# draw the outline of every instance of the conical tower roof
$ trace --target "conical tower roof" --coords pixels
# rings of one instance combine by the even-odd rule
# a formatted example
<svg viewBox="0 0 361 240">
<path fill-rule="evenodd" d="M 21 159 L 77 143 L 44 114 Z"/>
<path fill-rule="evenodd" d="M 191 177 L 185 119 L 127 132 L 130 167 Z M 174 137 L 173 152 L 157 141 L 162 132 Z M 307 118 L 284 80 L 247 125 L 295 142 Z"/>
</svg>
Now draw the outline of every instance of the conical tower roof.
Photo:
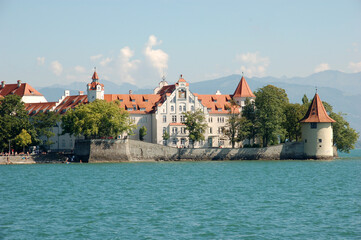
<svg viewBox="0 0 361 240">
<path fill-rule="evenodd" d="M 329 123 L 336 122 L 336 121 L 329 117 L 320 98 L 318 94 L 316 93 L 307 112 L 305 116 L 300 122 L 308 123 L 315 122 L 313 123 L 322 122 L 331 122 Z"/>
<path fill-rule="evenodd" d="M 99 80 L 98 74 L 97 74 L 96 70 L 95 70 L 92 77 L 92 80 Z"/>
<path fill-rule="evenodd" d="M 250 88 L 244 77 L 242 75 L 242 77 L 233 95 L 233 97 L 256 97 L 252 92 L 250 89 Z"/>
</svg>

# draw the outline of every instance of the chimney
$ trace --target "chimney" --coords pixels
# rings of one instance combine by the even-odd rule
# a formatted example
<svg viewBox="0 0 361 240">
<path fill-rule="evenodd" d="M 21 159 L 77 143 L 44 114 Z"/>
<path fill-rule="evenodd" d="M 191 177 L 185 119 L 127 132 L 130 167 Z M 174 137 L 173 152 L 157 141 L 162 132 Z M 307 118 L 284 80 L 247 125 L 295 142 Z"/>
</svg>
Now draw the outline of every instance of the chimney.
<svg viewBox="0 0 361 240">
<path fill-rule="evenodd" d="M 132 94 L 132 90 L 129 90 L 129 94 Z"/>
<path fill-rule="evenodd" d="M 221 93 L 218 89 L 216 92 L 216 95 L 221 95 Z"/>
<path fill-rule="evenodd" d="M 65 97 L 70 96 L 70 91 L 69 90 L 65 90 L 64 93 L 64 95 Z"/>
<path fill-rule="evenodd" d="M 18 89 L 21 85 L 21 80 L 17 80 L 17 83 Z"/>
<path fill-rule="evenodd" d="M 83 91 L 79 91 L 79 95 L 84 95 L 84 92 Z"/>
<path fill-rule="evenodd" d="M 1 88 L 4 88 L 5 86 L 5 81 L 1 81 Z"/>
</svg>

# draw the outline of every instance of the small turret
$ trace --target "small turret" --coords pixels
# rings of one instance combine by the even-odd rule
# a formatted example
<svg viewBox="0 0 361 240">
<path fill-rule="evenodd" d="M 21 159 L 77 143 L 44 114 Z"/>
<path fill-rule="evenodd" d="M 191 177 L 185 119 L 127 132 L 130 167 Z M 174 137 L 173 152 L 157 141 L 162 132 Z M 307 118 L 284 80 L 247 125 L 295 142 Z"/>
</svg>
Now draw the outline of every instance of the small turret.
<svg viewBox="0 0 361 240">
<path fill-rule="evenodd" d="M 240 106 L 243 107 L 245 104 L 246 99 L 248 98 L 252 100 L 254 100 L 256 97 L 252 92 L 247 82 L 244 77 L 243 75 L 232 97 L 235 102 Z"/>
</svg>

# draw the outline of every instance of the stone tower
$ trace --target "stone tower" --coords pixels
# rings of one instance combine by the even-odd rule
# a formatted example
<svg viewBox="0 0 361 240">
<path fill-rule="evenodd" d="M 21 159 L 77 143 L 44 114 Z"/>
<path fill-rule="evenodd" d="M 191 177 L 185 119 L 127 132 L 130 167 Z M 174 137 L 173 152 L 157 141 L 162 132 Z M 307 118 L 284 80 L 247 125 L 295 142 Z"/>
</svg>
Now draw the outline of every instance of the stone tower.
<svg viewBox="0 0 361 240">
<path fill-rule="evenodd" d="M 306 114 L 304 118 L 300 121 L 301 123 L 302 139 L 304 143 L 304 153 L 306 158 L 315 159 L 333 159 L 334 156 L 333 151 L 333 132 L 331 123 L 336 121 L 329 117 L 322 103 L 318 94 L 316 93 Z"/>
<path fill-rule="evenodd" d="M 88 101 L 91 102 L 96 101 L 94 100 L 98 99 L 104 100 L 104 85 L 100 83 L 99 84 L 99 80 L 98 75 L 95 69 L 92 77 L 92 82 L 88 84 L 87 85 L 87 91 Z"/>
</svg>

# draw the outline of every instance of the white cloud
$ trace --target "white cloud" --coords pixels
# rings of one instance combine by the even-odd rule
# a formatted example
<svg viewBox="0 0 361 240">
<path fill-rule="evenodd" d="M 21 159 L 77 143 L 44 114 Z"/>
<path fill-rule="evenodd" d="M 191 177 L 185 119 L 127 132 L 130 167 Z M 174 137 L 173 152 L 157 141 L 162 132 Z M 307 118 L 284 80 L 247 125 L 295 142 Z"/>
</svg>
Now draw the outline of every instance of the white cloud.
<svg viewBox="0 0 361 240">
<path fill-rule="evenodd" d="M 101 54 L 97 54 L 99 55 L 92 56 L 91 55 L 90 60 L 94 61 L 101 58 L 103 55 Z"/>
<path fill-rule="evenodd" d="M 242 72 L 249 77 L 256 76 L 264 76 L 267 68 L 268 67 L 270 62 L 268 57 L 264 57 L 260 56 L 259 52 L 249 53 L 251 52 L 243 54 L 237 54 L 236 59 L 241 62 L 242 66 L 241 64 L 240 71 L 237 72 Z"/>
<path fill-rule="evenodd" d="M 85 73 L 86 71 L 86 69 L 84 67 L 80 66 L 75 66 L 74 69 L 76 72 L 81 73 Z"/>
<path fill-rule="evenodd" d="M 119 74 L 122 82 L 135 83 L 134 79 L 131 74 L 132 71 L 136 70 L 140 62 L 140 60 L 131 60 L 131 59 L 134 55 L 134 51 L 133 51 L 127 46 L 120 50 L 120 53 L 118 59 L 119 62 L 118 71 Z"/>
<path fill-rule="evenodd" d="M 37 63 L 40 67 L 40 65 L 44 65 L 45 63 L 45 57 L 37 57 Z"/>
<path fill-rule="evenodd" d="M 157 39 L 154 35 L 150 35 L 148 40 L 144 53 L 147 59 L 151 64 L 158 72 L 160 76 L 168 69 L 168 54 L 163 51 L 164 50 L 158 49 L 153 49 L 154 46 L 159 45 L 163 42 L 157 40 Z"/>
<path fill-rule="evenodd" d="M 100 60 L 100 65 L 103 66 L 105 66 L 112 61 L 112 58 L 106 57 L 108 58 L 106 58 L 101 61 Z"/>
<path fill-rule="evenodd" d="M 58 76 L 61 75 L 61 74 L 63 70 L 63 68 L 61 64 L 57 61 L 53 61 L 51 64 L 51 68 L 54 74 Z"/>
<path fill-rule="evenodd" d="M 361 62 L 350 62 L 348 68 L 351 69 L 352 72 L 361 72 Z"/>
<path fill-rule="evenodd" d="M 321 63 L 320 65 L 316 66 L 316 68 L 314 70 L 315 74 L 316 73 L 324 71 L 331 69 L 330 68 L 329 64 L 325 63 Z"/>
</svg>

